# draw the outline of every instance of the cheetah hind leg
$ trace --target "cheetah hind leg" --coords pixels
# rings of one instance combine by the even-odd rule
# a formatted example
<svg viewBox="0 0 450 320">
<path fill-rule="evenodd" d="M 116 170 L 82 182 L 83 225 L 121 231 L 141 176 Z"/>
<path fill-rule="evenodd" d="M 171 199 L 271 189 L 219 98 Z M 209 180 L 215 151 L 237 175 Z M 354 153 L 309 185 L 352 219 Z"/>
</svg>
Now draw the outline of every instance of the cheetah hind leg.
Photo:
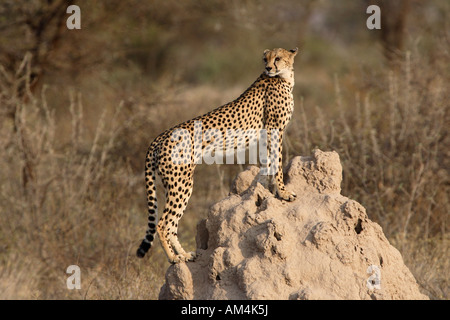
<svg viewBox="0 0 450 320">
<path fill-rule="evenodd" d="M 171 221 L 165 218 L 165 214 L 164 213 L 158 224 L 157 231 L 159 236 L 160 242 L 165 252 L 169 262 L 172 264 L 183 262 L 194 261 L 197 256 L 195 252 L 186 253 L 179 242 L 176 231 L 175 225 L 172 226 Z M 173 215 L 171 213 L 167 213 L 168 217 Z M 170 226 L 166 223 L 169 222 Z"/>
<path fill-rule="evenodd" d="M 172 263 L 175 264 L 181 262 L 195 261 L 196 257 L 198 256 L 196 252 L 187 252 L 184 250 L 179 242 L 176 232 L 175 234 L 171 234 L 169 237 L 169 242 L 176 254 L 175 255 L 172 260 L 168 260 Z"/>
<path fill-rule="evenodd" d="M 193 179 L 185 178 L 178 181 L 190 190 L 186 193 L 182 193 L 177 190 L 169 190 L 166 202 L 166 209 L 164 214 L 160 221 L 161 225 L 160 228 L 162 231 L 160 237 L 165 242 L 164 249 L 168 246 L 171 250 L 166 252 L 170 263 L 175 264 L 175 263 L 193 261 L 197 258 L 197 252 L 187 252 L 184 250 L 179 242 L 177 234 L 178 227 L 178 223 L 182 216 L 192 193 Z"/>
</svg>

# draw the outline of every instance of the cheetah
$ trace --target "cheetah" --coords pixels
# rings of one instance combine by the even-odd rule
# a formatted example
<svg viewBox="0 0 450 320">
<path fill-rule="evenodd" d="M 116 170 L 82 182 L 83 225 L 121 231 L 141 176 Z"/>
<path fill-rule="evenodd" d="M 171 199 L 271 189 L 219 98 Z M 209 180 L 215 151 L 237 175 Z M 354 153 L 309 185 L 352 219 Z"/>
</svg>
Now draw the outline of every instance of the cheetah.
<svg viewBox="0 0 450 320">
<path fill-rule="evenodd" d="M 265 129 L 267 133 L 267 152 L 274 150 L 275 156 L 268 156 L 267 165 L 272 161 L 277 163 L 276 170 L 273 174 L 275 191 L 279 198 L 288 201 L 294 201 L 296 197 L 294 193 L 286 190 L 283 180 L 282 161 L 282 140 L 284 130 L 290 119 L 293 112 L 293 101 L 294 73 L 293 64 L 299 48 L 288 50 L 281 48 L 276 48 L 272 50 L 266 49 L 263 54 L 264 71 L 249 88 L 235 100 L 205 114 L 178 125 L 160 134 L 150 145 L 146 155 L 145 168 L 145 178 L 147 195 L 148 215 L 148 227 L 145 236 L 135 254 L 142 259 L 150 248 L 157 232 L 161 243 L 170 263 L 193 261 L 197 256 L 195 252 L 186 252 L 181 246 L 177 237 L 178 222 L 182 216 L 193 191 L 193 174 L 199 158 L 213 145 L 225 147 L 225 142 L 219 138 L 224 137 L 229 129 L 237 130 L 260 129 Z M 155 182 L 157 172 L 160 177 L 165 190 L 166 203 L 161 218 L 157 221 L 158 215 Z M 190 145 L 193 140 L 201 141 L 200 148 L 190 148 L 183 156 L 190 161 L 178 161 L 174 157 L 174 148 L 178 145 Z M 219 135 L 211 134 L 212 130 L 219 131 Z M 245 143 L 249 144 L 249 138 L 245 137 Z M 175 132 L 181 133 L 176 137 Z"/>
</svg>

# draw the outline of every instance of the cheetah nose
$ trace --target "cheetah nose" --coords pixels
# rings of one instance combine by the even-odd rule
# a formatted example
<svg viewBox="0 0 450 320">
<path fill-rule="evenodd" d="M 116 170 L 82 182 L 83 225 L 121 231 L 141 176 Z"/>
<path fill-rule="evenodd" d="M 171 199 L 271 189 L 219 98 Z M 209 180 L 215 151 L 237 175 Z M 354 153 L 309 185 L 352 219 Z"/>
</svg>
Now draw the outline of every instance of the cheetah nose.
<svg viewBox="0 0 450 320">
<path fill-rule="evenodd" d="M 266 70 L 269 71 L 273 68 L 271 67 L 266 67 Z"/>
</svg>

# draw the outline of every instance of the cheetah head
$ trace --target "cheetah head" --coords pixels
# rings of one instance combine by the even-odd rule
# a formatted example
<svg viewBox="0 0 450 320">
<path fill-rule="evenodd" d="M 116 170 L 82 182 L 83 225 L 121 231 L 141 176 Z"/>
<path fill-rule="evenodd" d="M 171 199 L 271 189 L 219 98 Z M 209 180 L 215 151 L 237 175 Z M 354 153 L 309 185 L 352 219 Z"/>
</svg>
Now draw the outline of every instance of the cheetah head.
<svg viewBox="0 0 450 320">
<path fill-rule="evenodd" d="M 265 72 L 269 77 L 279 76 L 282 78 L 288 78 L 292 74 L 293 68 L 294 58 L 298 52 L 298 48 L 287 50 L 280 48 L 276 48 L 272 50 L 266 49 L 263 55 L 263 59 L 265 66 Z"/>
</svg>

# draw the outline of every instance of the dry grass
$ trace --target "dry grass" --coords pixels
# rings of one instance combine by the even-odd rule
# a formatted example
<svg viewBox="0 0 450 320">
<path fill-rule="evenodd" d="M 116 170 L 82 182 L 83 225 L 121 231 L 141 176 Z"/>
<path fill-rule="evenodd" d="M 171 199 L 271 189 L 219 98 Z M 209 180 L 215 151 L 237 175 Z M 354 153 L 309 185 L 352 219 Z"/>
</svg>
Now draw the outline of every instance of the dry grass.
<svg viewBox="0 0 450 320">
<path fill-rule="evenodd" d="M 305 154 L 314 146 L 339 152 L 344 171 L 343 194 L 357 200 L 366 207 L 370 218 L 379 223 L 390 240 L 403 254 L 406 263 L 411 269 L 425 293 L 433 298 L 448 299 L 449 278 L 444 270 L 449 266 L 448 250 L 449 236 L 447 223 L 450 210 L 449 195 L 449 157 L 450 138 L 448 134 L 448 124 L 450 119 L 449 92 L 446 85 L 450 79 L 445 67 L 448 57 L 431 62 L 407 52 L 405 59 L 399 62 L 401 68 L 395 72 L 388 70 L 375 79 L 371 79 L 370 90 L 355 92 L 353 97 L 342 91 L 339 78 L 335 76 L 335 113 L 331 115 L 324 114 L 320 107 L 315 108 L 316 115 L 308 118 L 302 98 L 297 116 L 298 121 L 290 129 L 291 154 Z"/>
<path fill-rule="evenodd" d="M 0 222 L 1 250 L 0 286 L 3 298 L 50 299 L 60 298 L 77 299 L 132 299 L 157 298 L 167 264 L 161 249 L 156 244 L 148 258 L 142 261 L 134 258 L 134 252 L 145 227 L 145 208 L 142 175 L 133 171 L 129 158 L 120 154 L 121 146 L 138 144 L 145 137 L 135 136 L 139 128 L 151 126 L 160 131 L 156 117 L 169 104 L 173 110 L 184 110 L 186 104 L 200 106 L 185 118 L 204 112 L 202 108 L 208 104 L 217 105 L 229 99 L 204 89 L 189 97 L 184 91 L 173 95 L 174 99 L 155 103 L 153 110 L 155 116 L 145 116 L 146 109 L 140 104 L 128 106 L 122 101 L 110 112 L 103 110 L 91 135 L 87 133 L 82 94 L 68 90 L 69 101 L 66 124 L 70 126 L 70 139 L 63 144 L 56 136 L 58 123 L 48 104 L 45 86 L 38 97 L 27 91 L 22 99 L 13 91 L 3 90 L 15 117 L 3 119 L 1 146 L 5 151 L 2 158 Z M 298 99 L 296 115 L 290 127 L 286 148 L 288 157 L 308 153 L 314 147 L 337 150 L 340 154 L 344 169 L 343 193 L 358 200 L 366 207 L 371 218 L 380 223 L 393 244 L 400 250 L 424 291 L 433 298 L 444 299 L 448 298 L 448 234 L 446 224 L 449 207 L 448 196 L 448 138 L 445 124 L 449 117 L 447 105 L 448 93 L 444 88 L 446 75 L 434 73 L 432 79 L 422 72 L 420 78 L 410 74 L 417 71 L 409 55 L 399 73 L 387 73 L 383 79 L 386 90 L 374 90 L 347 100 L 339 79 L 335 77 L 336 118 L 326 114 L 317 106 L 313 117 L 305 112 L 308 107 L 303 98 Z M 225 195 L 236 168 L 227 166 L 201 166 L 197 171 L 195 192 L 180 228 L 181 241 L 193 249 L 195 226 L 198 220 L 205 215 L 210 205 Z M 82 290 L 66 289 L 66 267 L 72 264 L 80 265 L 82 272 Z M 11 88 L 28 84 L 22 82 L 31 62 L 26 57 Z M 175 124 L 176 119 L 169 115 L 164 123 Z M 227 95 L 232 96 L 238 89 L 232 89 Z"/>
<path fill-rule="evenodd" d="M 30 67 L 30 60 L 28 55 L 17 72 L 18 77 L 9 80 L 12 90 L 3 89 L 3 96 L 14 112 L 12 117 L 3 113 L 1 146 L 4 151 L 2 158 L 0 208 L 0 278 L 1 298 L 38 299 L 132 299 L 157 298 L 167 264 L 166 257 L 157 243 L 145 260 L 135 259 L 135 251 L 145 231 L 146 212 L 142 173 L 135 174 L 129 157 L 123 157 L 119 150 L 126 144 L 125 151 L 141 139 L 150 139 L 145 135 L 136 137 L 137 129 L 144 127 L 162 125 L 152 117 L 147 117 L 145 108 L 139 105 L 128 106 L 131 110 L 124 110 L 125 102 L 121 101 L 111 113 L 105 109 L 100 115 L 92 134 L 85 118 L 82 94 L 68 90 L 69 102 L 64 123 L 68 137 L 57 139 L 57 120 L 48 105 L 46 93 L 48 89 L 45 85 L 39 96 L 35 97 L 27 88 L 26 75 Z M 191 202 L 188 208 L 195 208 L 196 213 L 184 219 L 181 235 L 182 242 L 193 249 L 195 245 L 193 234 L 198 218 L 205 215 L 210 204 L 226 194 L 224 183 L 224 168 L 200 168 L 200 175 L 209 176 L 208 181 L 201 181 L 195 198 Z M 67 290 L 65 269 L 72 264 L 81 266 L 82 290 Z M 163 101 L 155 108 L 165 108 L 169 104 L 180 106 L 177 101 Z M 25 86 L 26 94 L 20 98 L 14 88 Z M 217 95 L 208 98 L 214 102 L 219 99 Z M 218 192 L 206 186 L 218 186 Z M 204 111 L 193 109 L 192 115 Z M 141 150 L 144 155 L 146 147 L 143 143 Z M 184 93 L 179 99 L 186 98 Z"/>
<path fill-rule="evenodd" d="M 250 0 L 243 8 L 228 2 L 215 18 L 202 19 L 220 2 L 164 1 L 159 11 L 133 0 L 131 5 L 121 4 L 127 13 L 102 25 L 102 17 L 117 11 L 103 7 L 92 13 L 100 16 L 97 26 L 103 26 L 98 32 L 70 33 L 66 38 L 88 51 L 98 47 L 99 56 L 77 52 L 83 59 L 64 60 L 73 47 L 66 44 L 56 62 L 75 65 L 84 62 L 79 81 L 51 71 L 43 84 L 33 91 L 29 82 L 33 62 L 29 54 L 11 71 L 0 66 L 0 216 L 0 299 L 156 299 L 168 264 L 158 242 L 143 261 L 133 255 L 147 227 L 143 164 L 147 146 L 156 135 L 173 125 L 203 113 L 238 96 L 257 74 L 258 63 L 251 64 L 265 47 L 291 45 L 300 39 L 302 18 L 309 14 L 298 1 L 287 1 L 276 9 L 282 14 L 294 12 L 293 20 L 274 27 L 261 23 L 273 13 Z M 328 29 L 309 36 L 296 63 L 295 113 L 289 127 L 285 147 L 286 161 L 297 155 L 308 155 L 315 147 L 339 152 L 344 169 L 343 194 L 358 201 L 366 208 L 370 218 L 381 225 L 391 243 L 400 251 L 424 292 L 434 299 L 448 299 L 449 241 L 448 228 L 450 169 L 449 104 L 448 38 L 428 35 L 442 29 L 440 24 L 411 32 L 424 32 L 419 47 L 412 45 L 394 69 L 384 65 L 371 40 L 359 36 L 368 31 L 353 32 L 354 26 L 345 17 L 359 11 L 321 2 L 322 9 L 329 12 Z M 229 186 L 239 166 L 199 166 L 196 171 L 194 192 L 180 225 L 180 239 L 185 249 L 195 249 L 195 224 L 207 214 L 209 206 L 227 194 Z M 82 290 L 67 290 L 65 268 L 74 264 L 81 266 Z M 336 42 L 329 30 L 342 25 L 346 37 Z M 430 15 L 448 12 L 448 5 L 435 1 L 440 7 Z M 242 15 L 249 17 L 245 27 L 239 27 Z M 86 17 L 83 28 L 87 29 L 92 22 Z M 185 12 L 195 12 L 194 19 Z M 352 47 L 353 38 L 360 40 Z"/>
</svg>

